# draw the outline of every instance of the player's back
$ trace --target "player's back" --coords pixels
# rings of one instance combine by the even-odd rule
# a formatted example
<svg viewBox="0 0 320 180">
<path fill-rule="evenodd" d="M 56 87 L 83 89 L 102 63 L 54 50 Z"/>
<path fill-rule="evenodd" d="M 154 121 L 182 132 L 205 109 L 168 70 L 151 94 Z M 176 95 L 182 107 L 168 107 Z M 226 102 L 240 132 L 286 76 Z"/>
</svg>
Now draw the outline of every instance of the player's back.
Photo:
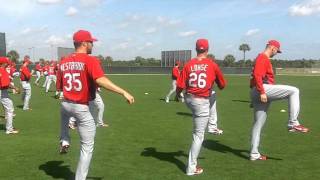
<svg viewBox="0 0 320 180">
<path fill-rule="evenodd" d="M 88 100 L 89 101 L 95 98 L 95 93 L 96 85 L 92 76 L 90 72 L 92 68 L 88 67 L 96 64 L 96 59 L 84 53 L 74 53 L 65 58 L 61 61 L 59 70 L 60 74 L 61 85 L 63 89 L 64 97 L 67 100 L 77 103 L 84 104 L 88 104 Z"/>
<path fill-rule="evenodd" d="M 204 58 L 201 60 L 196 59 L 198 58 L 194 58 L 189 61 L 185 66 L 183 72 L 184 73 L 187 92 L 195 95 L 203 97 L 207 97 L 210 96 L 211 90 L 214 82 L 216 78 L 215 70 L 218 66 L 209 58 Z"/>
</svg>

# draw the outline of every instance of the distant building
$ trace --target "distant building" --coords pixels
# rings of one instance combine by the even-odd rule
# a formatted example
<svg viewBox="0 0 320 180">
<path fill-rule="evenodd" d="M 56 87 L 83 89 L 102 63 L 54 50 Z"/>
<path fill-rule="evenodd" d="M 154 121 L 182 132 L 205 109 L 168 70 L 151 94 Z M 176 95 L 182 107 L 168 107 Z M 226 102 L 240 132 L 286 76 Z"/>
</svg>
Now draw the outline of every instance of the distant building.
<svg viewBox="0 0 320 180">
<path fill-rule="evenodd" d="M 0 33 L 0 56 L 6 56 L 6 44 L 5 33 Z"/>
<path fill-rule="evenodd" d="M 59 60 L 63 57 L 73 53 L 74 52 L 74 48 L 59 47 L 57 48 L 57 52 L 58 56 L 57 54 L 58 60 Z"/>
<path fill-rule="evenodd" d="M 190 50 L 177 50 L 173 51 L 162 51 L 161 54 L 161 67 L 173 67 L 176 62 L 179 61 L 183 63 L 183 64 L 189 60 L 191 59 L 191 55 L 192 51 Z"/>
</svg>

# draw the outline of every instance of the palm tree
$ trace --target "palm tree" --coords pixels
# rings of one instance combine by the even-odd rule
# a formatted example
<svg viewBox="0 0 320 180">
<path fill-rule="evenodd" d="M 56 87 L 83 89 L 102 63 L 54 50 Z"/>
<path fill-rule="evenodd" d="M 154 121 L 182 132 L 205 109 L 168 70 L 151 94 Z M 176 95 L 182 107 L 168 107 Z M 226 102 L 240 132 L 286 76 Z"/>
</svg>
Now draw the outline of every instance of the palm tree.
<svg viewBox="0 0 320 180">
<path fill-rule="evenodd" d="M 246 51 L 250 51 L 250 46 L 247 44 L 242 44 L 239 46 L 239 50 L 242 51 L 243 51 L 244 55 L 243 61 L 244 60 L 245 62 L 245 55 Z"/>
</svg>

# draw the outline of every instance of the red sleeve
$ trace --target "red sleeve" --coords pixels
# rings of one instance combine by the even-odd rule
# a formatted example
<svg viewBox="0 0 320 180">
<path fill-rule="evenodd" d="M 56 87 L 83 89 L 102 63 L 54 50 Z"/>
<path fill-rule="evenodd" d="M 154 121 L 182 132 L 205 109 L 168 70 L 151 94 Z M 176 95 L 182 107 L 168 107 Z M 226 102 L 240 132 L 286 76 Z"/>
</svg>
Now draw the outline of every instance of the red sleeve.
<svg viewBox="0 0 320 180">
<path fill-rule="evenodd" d="M 187 77 L 187 67 L 185 66 L 180 74 L 178 80 L 177 78 L 177 82 L 176 85 L 177 83 L 177 88 L 184 89 L 186 88 L 186 84 L 185 84 Z"/>
<path fill-rule="evenodd" d="M 27 79 L 29 80 L 31 78 L 31 74 L 28 69 L 27 67 L 23 67 L 22 70 L 22 72 Z"/>
<path fill-rule="evenodd" d="M 219 89 L 223 89 L 226 85 L 226 80 L 224 78 L 223 74 L 218 65 L 217 66 L 215 63 L 214 70 L 216 77 L 215 81 L 217 84 L 219 88 Z"/>
<path fill-rule="evenodd" d="M 179 69 L 175 67 L 172 72 L 172 76 L 176 78 L 177 80 L 179 76 Z"/>
<path fill-rule="evenodd" d="M 62 78 L 62 74 L 60 70 L 58 70 L 57 73 L 56 90 L 59 91 L 63 91 L 63 87 L 62 84 L 63 86 L 62 80 L 63 82 Z"/>
<path fill-rule="evenodd" d="M 266 74 L 266 70 L 264 60 L 262 57 L 258 57 L 256 60 L 253 72 L 253 80 L 254 78 L 256 88 L 260 94 L 265 94 L 265 91 L 263 85 L 263 78 Z"/>
<path fill-rule="evenodd" d="M 91 60 L 90 58 L 90 63 L 89 61 L 87 68 L 88 66 L 88 71 L 89 75 L 94 79 L 92 80 L 95 80 L 99 78 L 104 76 L 104 72 L 100 64 L 99 60 L 93 57 L 92 58 Z"/>
</svg>

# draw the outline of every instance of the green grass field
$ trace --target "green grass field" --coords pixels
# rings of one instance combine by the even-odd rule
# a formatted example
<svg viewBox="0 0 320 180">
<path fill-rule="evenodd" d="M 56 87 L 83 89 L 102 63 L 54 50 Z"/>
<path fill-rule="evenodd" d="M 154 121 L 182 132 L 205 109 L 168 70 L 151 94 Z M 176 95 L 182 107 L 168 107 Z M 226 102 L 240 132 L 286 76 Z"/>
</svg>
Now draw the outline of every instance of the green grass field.
<svg viewBox="0 0 320 180">
<path fill-rule="evenodd" d="M 117 84 L 129 90 L 135 97 L 136 103 L 128 106 L 122 97 L 106 91 L 102 93 L 106 107 L 105 112 L 105 120 L 111 127 L 97 129 L 95 149 L 89 173 L 88 179 L 114 179 L 155 180 L 170 179 L 174 180 L 185 179 L 222 179 L 259 180 L 265 179 L 280 180 L 307 179 L 320 179 L 320 147 L 319 138 L 320 120 L 318 116 L 320 109 L 319 103 L 320 99 L 320 77 L 277 76 L 277 83 L 293 85 L 300 88 L 301 100 L 301 110 L 300 117 L 304 125 L 310 128 L 311 132 L 307 134 L 289 133 L 286 127 L 287 113 L 281 113 L 280 109 L 287 109 L 287 101 L 274 102 L 269 110 L 269 116 L 262 134 L 261 152 L 273 158 L 264 162 L 252 162 L 248 160 L 248 152 L 250 145 L 250 131 L 252 124 L 252 111 L 249 107 L 249 97 L 248 76 L 227 76 L 228 84 L 224 91 L 218 91 L 218 98 L 217 105 L 218 109 L 219 125 L 224 131 L 223 136 L 214 136 L 210 134 L 206 134 L 199 160 L 199 164 L 204 168 L 204 173 L 198 176 L 188 177 L 184 173 L 189 147 L 191 143 L 192 119 L 191 114 L 184 104 L 172 101 L 168 105 L 162 100 L 170 88 L 171 81 L 169 75 L 155 75 L 151 76 L 135 75 L 116 76 L 112 75 L 110 78 Z M 19 105 L 22 104 L 20 96 L 11 94 L 15 107 L 16 117 L 13 124 L 21 131 L 18 135 L 6 135 L 3 117 L 0 121 L 0 179 L 9 180 L 27 179 L 32 180 L 59 179 L 71 179 L 74 174 L 79 156 L 79 139 L 76 131 L 71 131 L 72 139 L 70 152 L 65 155 L 59 155 L 58 148 L 60 118 L 59 111 L 59 101 L 52 97 L 54 93 L 45 94 L 43 88 L 33 86 L 31 104 L 33 111 L 23 112 Z"/>
</svg>

